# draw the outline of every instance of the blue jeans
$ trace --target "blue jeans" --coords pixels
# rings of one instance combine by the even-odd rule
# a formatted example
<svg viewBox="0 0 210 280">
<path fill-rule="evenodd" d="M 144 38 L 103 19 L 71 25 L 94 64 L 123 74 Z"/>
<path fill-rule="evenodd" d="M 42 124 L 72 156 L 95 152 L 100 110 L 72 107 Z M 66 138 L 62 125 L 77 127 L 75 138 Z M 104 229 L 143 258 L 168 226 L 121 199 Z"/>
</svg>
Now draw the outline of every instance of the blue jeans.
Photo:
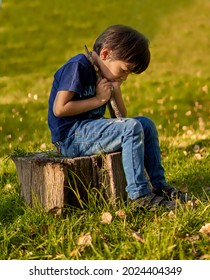
<svg viewBox="0 0 210 280">
<path fill-rule="evenodd" d="M 134 199 L 145 195 L 151 193 L 151 190 L 149 189 L 147 180 L 144 175 L 144 167 L 146 168 L 152 184 L 155 189 L 166 185 L 164 174 L 164 170 L 161 163 L 160 149 L 157 130 L 152 120 L 145 117 L 138 117 L 134 118 L 129 118 L 111 119 L 107 118 L 91 119 L 80 121 L 74 124 L 65 140 L 59 143 L 61 152 L 62 155 L 70 157 L 88 156 L 89 155 L 115 152 L 121 150 L 122 152 L 122 161 L 127 184 L 126 189 L 129 198 Z"/>
</svg>

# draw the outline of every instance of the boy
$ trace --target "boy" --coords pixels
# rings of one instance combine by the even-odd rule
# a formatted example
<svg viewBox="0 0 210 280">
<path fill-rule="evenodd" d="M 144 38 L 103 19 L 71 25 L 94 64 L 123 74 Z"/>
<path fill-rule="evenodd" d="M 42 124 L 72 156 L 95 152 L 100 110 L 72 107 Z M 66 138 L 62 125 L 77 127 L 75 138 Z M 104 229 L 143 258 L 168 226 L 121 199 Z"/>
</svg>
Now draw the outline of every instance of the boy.
<svg viewBox="0 0 210 280">
<path fill-rule="evenodd" d="M 48 123 L 51 131 L 52 141 L 63 156 L 72 157 L 76 157 L 104 153 L 110 153 L 122 149 L 122 159 L 127 185 L 126 189 L 129 199 L 134 206 L 140 208 L 144 207 L 153 208 L 159 206 L 163 206 L 167 210 L 173 210 L 176 206 L 175 198 L 186 199 L 185 195 L 179 191 L 167 185 L 164 175 L 164 170 L 161 164 L 160 150 L 158 136 L 156 128 L 151 119 L 144 117 L 126 118 L 126 109 L 121 94 L 120 87 L 123 81 L 125 81 L 130 73 L 134 73 L 139 74 L 146 70 L 150 61 L 149 43 L 146 37 L 133 28 L 122 25 L 114 25 L 109 27 L 96 39 L 92 53 L 80 54 L 73 57 L 62 66 L 55 74 L 49 101 Z M 118 120 L 114 116 L 112 108 L 108 105 L 112 118 L 104 118 L 105 110 L 113 94 L 117 106 L 121 116 Z M 154 188 L 153 193 L 148 187 L 148 183 L 144 175 L 144 167 L 146 168 L 152 184 Z"/>
</svg>

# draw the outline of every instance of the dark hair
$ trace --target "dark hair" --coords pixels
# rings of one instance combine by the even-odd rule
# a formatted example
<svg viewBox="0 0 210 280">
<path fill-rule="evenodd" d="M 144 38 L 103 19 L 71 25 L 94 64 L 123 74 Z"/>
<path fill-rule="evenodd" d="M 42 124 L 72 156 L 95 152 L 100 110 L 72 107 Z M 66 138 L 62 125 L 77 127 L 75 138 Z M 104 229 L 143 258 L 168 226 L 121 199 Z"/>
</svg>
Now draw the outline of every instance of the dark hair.
<svg viewBox="0 0 210 280">
<path fill-rule="evenodd" d="M 122 25 L 112 25 L 105 30 L 96 40 L 92 49 L 99 55 L 102 48 L 107 47 L 113 51 L 112 58 L 116 60 L 121 60 L 129 64 L 129 70 L 134 73 L 139 74 L 146 70 L 148 66 L 150 61 L 149 40 L 142 34 L 136 30 L 128 26 Z"/>
</svg>

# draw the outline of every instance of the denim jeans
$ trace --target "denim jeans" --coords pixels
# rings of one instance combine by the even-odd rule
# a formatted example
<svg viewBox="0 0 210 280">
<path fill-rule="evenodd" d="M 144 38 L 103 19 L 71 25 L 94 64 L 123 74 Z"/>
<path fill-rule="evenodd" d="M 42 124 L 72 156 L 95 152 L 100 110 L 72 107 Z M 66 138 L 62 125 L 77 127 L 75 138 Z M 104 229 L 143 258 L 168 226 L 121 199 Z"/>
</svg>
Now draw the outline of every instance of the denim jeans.
<svg viewBox="0 0 210 280">
<path fill-rule="evenodd" d="M 155 189 L 166 185 L 164 174 L 164 170 L 161 163 L 160 149 L 157 130 L 152 120 L 146 117 L 137 117 L 135 118 L 129 118 L 111 119 L 107 118 L 91 119 L 80 121 L 74 124 L 65 140 L 61 142 L 59 142 L 61 154 L 65 156 L 72 157 L 86 156 L 90 155 L 115 152 L 121 150 L 122 152 L 122 161 L 127 184 L 126 189 L 129 199 L 136 199 L 152 192 L 149 188 L 147 180 L 144 175 L 144 167 L 146 168 L 152 184 Z"/>
</svg>

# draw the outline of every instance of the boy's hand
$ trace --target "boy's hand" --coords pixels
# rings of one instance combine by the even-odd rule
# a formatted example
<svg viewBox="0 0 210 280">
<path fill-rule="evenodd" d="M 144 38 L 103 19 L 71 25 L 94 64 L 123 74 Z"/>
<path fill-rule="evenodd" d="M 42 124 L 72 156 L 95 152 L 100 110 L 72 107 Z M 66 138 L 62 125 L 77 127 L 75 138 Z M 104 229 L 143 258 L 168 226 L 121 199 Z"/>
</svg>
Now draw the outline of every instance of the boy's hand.
<svg viewBox="0 0 210 280">
<path fill-rule="evenodd" d="M 112 86 L 113 86 L 115 91 L 120 91 L 120 86 L 121 88 L 122 81 L 120 82 L 116 81 L 118 82 L 114 81 L 112 82 Z"/>
<path fill-rule="evenodd" d="M 99 79 L 97 83 L 96 90 L 96 97 L 102 104 L 106 103 L 110 99 L 113 88 L 112 82 L 111 82 L 106 79 L 101 79 L 101 80 Z"/>
</svg>

